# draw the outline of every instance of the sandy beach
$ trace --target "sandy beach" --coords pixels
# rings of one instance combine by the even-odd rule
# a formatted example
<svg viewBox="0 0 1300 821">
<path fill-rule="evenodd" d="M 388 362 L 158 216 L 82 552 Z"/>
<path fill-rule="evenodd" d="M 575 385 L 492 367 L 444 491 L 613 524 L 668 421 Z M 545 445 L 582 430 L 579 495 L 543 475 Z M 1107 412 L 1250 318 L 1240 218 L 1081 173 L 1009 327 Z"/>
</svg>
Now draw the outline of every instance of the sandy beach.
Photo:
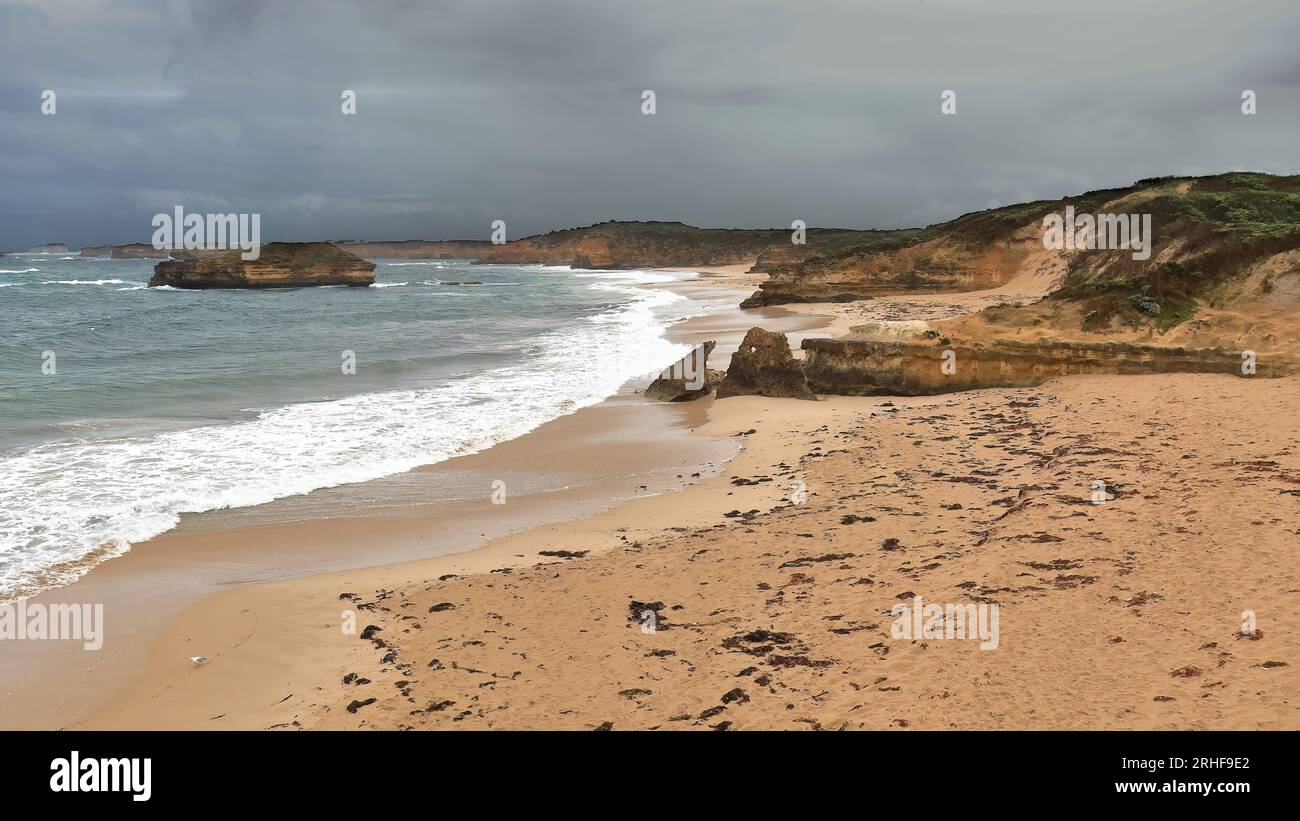
<svg viewBox="0 0 1300 821">
<path fill-rule="evenodd" d="M 833 399 L 815 403 L 743 397 L 714 402 L 694 436 L 732 438 L 744 447 L 720 474 L 673 493 L 631 501 L 593 517 L 535 528 L 457 556 L 245 587 L 205 599 L 167 625 L 139 685 L 77 725 L 87 727 L 801 728 L 1294 728 L 1300 725 L 1300 692 L 1292 675 L 1297 637 L 1294 506 L 1300 473 L 1294 438 L 1266 423 L 1300 397 L 1296 379 L 1252 383 L 1216 376 L 1079 377 L 1020 392 L 983 391 L 925 400 Z M 915 593 L 933 601 L 995 601 L 1001 608 L 1001 643 L 990 652 L 969 641 L 901 641 L 891 638 L 889 608 Z M 637 616 L 639 606 L 656 607 L 657 630 L 645 633 Z M 1247 609 L 1258 617 L 1258 639 L 1240 635 Z M 343 611 L 357 613 L 357 635 L 339 631 Z M 1098 505 L 1090 494 L 1099 476 L 1109 490 Z M 803 505 L 789 501 L 798 481 L 807 491 Z M 210 660 L 198 668 L 185 660 L 199 651 Z"/>
<path fill-rule="evenodd" d="M 707 399 L 685 404 L 648 404 L 631 390 L 485 451 L 377 482 L 338 488 L 257 508 L 199 515 L 41 600 L 106 602 L 111 639 L 102 658 L 44 652 L 7 671 L 6 726 L 102 729 L 375 728 L 749 729 L 1028 728 L 1300 728 L 1300 687 L 1291 675 L 1298 635 L 1295 517 L 1300 471 L 1294 427 L 1276 423 L 1300 397 L 1297 378 L 1254 381 L 1218 375 L 1068 377 L 1033 389 L 976 391 L 925 398 Z M 844 332 L 862 309 L 805 305 L 793 310 L 724 308 L 671 329 L 680 342 L 720 341 L 710 366 L 724 367 L 745 329 L 756 323 L 800 337 Z M 997 644 L 895 636 L 893 608 L 918 596 L 927 602 L 998 607 Z M 972 309 L 1012 291 L 1029 300 L 1040 294 L 1016 285 L 993 292 L 894 301 L 892 321 Z M 734 305 L 750 278 L 736 265 L 669 287 Z M 496 478 L 519 490 L 495 505 L 488 491 Z M 1241 633 L 1247 614 L 1259 625 L 1253 637 Z"/>
<path fill-rule="evenodd" d="M 418 581 L 365 594 L 357 579 L 336 580 L 377 629 L 341 695 L 295 720 L 320 727 L 795 728 L 1294 728 L 1300 724 L 1297 682 L 1288 673 L 1296 649 L 1295 494 L 1300 474 L 1293 436 L 1269 430 L 1268 421 L 1298 397 L 1296 380 L 1249 383 L 1229 378 L 1193 376 L 1138 380 L 1110 377 L 1063 380 L 1034 390 L 972 393 L 921 401 L 834 399 L 813 404 L 747 397 L 716 402 L 701 433 L 719 435 L 752 429 L 728 470 L 678 494 L 623 506 L 601 518 L 627 541 L 607 551 L 608 540 L 581 530 L 555 534 L 546 543 L 594 553 L 495 574 Z M 989 652 L 968 641 L 899 641 L 890 635 L 890 607 L 916 594 L 933 601 L 988 601 L 1001 606 L 1001 642 Z M 657 630 L 646 634 L 635 616 L 646 605 L 658 612 Z M 1258 617 L 1257 639 L 1241 635 L 1244 610 Z M 796 481 L 806 485 L 806 503 L 789 501 Z M 1109 490 L 1098 504 L 1090 493 L 1099 476 Z"/>
<path fill-rule="evenodd" d="M 199 635 L 185 634 L 181 671 L 189 669 L 191 656 L 205 656 L 203 670 L 218 669 L 224 646 L 241 644 L 249 631 L 249 607 L 214 617 L 205 608 L 233 592 L 279 580 L 309 583 L 316 574 L 376 567 L 385 572 L 420 560 L 449 561 L 437 574 L 492 568 L 490 540 L 549 522 L 580 520 L 625 501 L 672 491 L 722 468 L 739 446 L 727 437 L 687 436 L 708 417 L 700 403 L 664 404 L 643 401 L 638 382 L 602 403 L 559 418 L 519 438 L 473 454 L 376 481 L 332 488 L 259 506 L 188 515 L 177 529 L 135 546 L 127 554 L 97 566 L 75 583 L 32 598 L 42 604 L 103 602 L 108 636 L 101 652 L 85 653 L 74 643 L 9 642 L 0 672 L 0 728 L 97 727 L 98 716 L 132 689 L 171 675 L 176 658 L 165 638 L 188 619 L 201 626 Z M 693 345 L 708 338 L 720 341 L 709 366 L 722 366 L 754 320 L 787 330 L 796 339 L 806 333 L 824 333 L 825 318 L 777 309 L 745 313 L 733 307 L 747 292 L 753 278 L 742 265 L 699 269 L 701 276 L 665 286 L 717 306 L 717 311 L 673 326 L 670 338 Z M 272 682 L 306 664 L 314 684 L 322 673 L 311 660 L 338 664 L 337 655 L 300 654 L 285 644 L 253 679 L 269 675 Z M 124 726 L 177 727 L 186 720 L 160 713 L 150 704 Z M 250 669 L 242 658 L 234 666 L 237 681 L 217 685 L 245 692 Z M 285 614 L 275 614 L 254 631 L 262 635 L 270 624 L 288 627 Z M 504 482 L 505 504 L 492 502 L 493 482 Z M 224 726 L 264 726 L 259 719 L 233 720 Z M 206 708 L 188 692 L 185 700 L 202 711 Z M 517 562 L 529 554 L 496 553 Z"/>
<path fill-rule="evenodd" d="M 9 733 L 3 783 L 19 806 L 299 807 L 322 796 L 333 810 L 429 803 L 430 771 L 500 782 L 503 753 L 551 789 L 588 763 L 526 749 L 588 732 L 622 779 L 646 769 L 708 772 L 704 789 L 749 777 L 766 762 L 680 746 L 722 732 L 754 745 L 867 744 L 884 752 L 884 793 L 1035 808 L 1175 795 L 1220 806 L 1287 797 L 1300 704 L 1300 214 L 1298 5 L 1114 4 L 1068 25 L 1035 3 L 664 3 L 0 2 L 0 46 L 7 58 L 0 234 L 0 733 Z M 827 756 L 812 754 L 782 775 L 827 781 Z M 432 765 L 428 749 L 445 738 L 470 754 Z"/>
</svg>

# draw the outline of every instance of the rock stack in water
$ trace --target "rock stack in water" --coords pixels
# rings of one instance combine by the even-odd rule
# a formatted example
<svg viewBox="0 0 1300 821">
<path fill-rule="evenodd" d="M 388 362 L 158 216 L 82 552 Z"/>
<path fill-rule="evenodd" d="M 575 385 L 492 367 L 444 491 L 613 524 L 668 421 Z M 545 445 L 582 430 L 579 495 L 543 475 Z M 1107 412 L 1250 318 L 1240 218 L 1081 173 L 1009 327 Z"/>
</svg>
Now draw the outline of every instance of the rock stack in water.
<svg viewBox="0 0 1300 821">
<path fill-rule="evenodd" d="M 793 357 L 785 334 L 770 332 L 755 326 L 748 331 L 738 351 L 733 355 L 725 377 L 717 389 L 717 398 L 741 395 L 757 395 L 780 398 L 795 398 L 812 400 L 816 398 L 809 386 L 800 362 Z"/>
<path fill-rule="evenodd" d="M 164 286 L 192 289 L 223 288 L 279 288 L 333 285 L 367 286 L 374 282 L 374 265 L 325 242 L 307 243 L 269 243 L 261 247 L 259 257 L 254 260 L 242 259 L 240 250 L 186 254 L 181 258 L 167 260 L 156 265 L 149 287 Z"/>
</svg>

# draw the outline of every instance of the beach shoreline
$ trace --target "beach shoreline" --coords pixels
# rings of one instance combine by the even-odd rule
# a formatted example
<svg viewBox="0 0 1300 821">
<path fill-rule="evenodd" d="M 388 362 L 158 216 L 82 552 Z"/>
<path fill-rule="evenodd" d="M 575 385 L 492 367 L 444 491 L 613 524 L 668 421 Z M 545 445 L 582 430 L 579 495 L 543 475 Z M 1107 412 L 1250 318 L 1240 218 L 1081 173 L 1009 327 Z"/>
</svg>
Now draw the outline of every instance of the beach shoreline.
<svg viewBox="0 0 1300 821">
<path fill-rule="evenodd" d="M 74 726 L 83 728 L 476 729 L 1025 729 L 1300 728 L 1300 685 L 1286 674 L 1300 641 L 1293 522 L 1276 507 L 1300 475 L 1300 458 L 1286 434 L 1264 424 L 1300 397 L 1300 378 L 1249 381 L 1221 375 L 1073 376 L 1030 389 L 988 390 L 910 399 L 834 397 L 815 402 L 750 396 L 711 401 L 698 435 L 731 439 L 744 445 L 723 471 L 675 492 L 631 500 L 590 517 L 542 525 L 454 556 L 248 586 L 206 598 L 171 622 L 157 641 L 141 683 Z M 918 600 L 1000 607 L 1000 634 L 986 644 L 894 635 L 893 607 Z M 1217 423 L 1228 412 L 1256 433 L 1234 460 L 1221 458 L 1238 437 Z M 214 654 L 200 667 L 185 660 L 199 645 Z M 1259 617 L 1256 634 L 1242 632 L 1246 610 Z M 357 631 L 340 631 L 340 616 L 351 613 Z"/>
<path fill-rule="evenodd" d="M 1300 400 L 1300 377 L 1254 380 L 1207 373 L 1141 376 L 1071 376 L 1031 388 L 977 390 L 927 397 L 824 397 L 815 402 L 748 396 L 664 406 L 626 392 L 486 451 L 412 472 L 413 481 L 440 475 L 483 488 L 477 510 L 447 516 L 429 509 L 176 533 L 91 572 L 81 589 L 133 578 L 143 591 L 181 584 L 183 578 L 139 572 L 153 556 L 192 574 L 202 555 L 225 558 L 227 579 L 142 628 L 118 675 L 59 679 L 46 661 L 41 679 L 7 699 L 6 723 L 84 729 L 589 729 L 1300 728 L 1300 686 L 1285 674 L 1300 644 L 1292 516 L 1300 459 L 1287 430 L 1270 424 Z M 792 342 L 843 328 L 808 305 L 795 310 L 723 308 L 670 329 L 675 341 L 719 340 L 713 367 L 723 365 L 751 324 L 790 332 Z M 986 644 L 899 637 L 891 626 L 895 606 L 922 601 L 999 608 L 1001 632 Z M 489 477 L 566 467 L 590 479 L 577 490 L 514 496 L 494 507 L 486 492 Z M 718 298 L 735 271 L 668 286 Z M 248 579 L 258 557 L 294 554 L 300 565 Z M 379 560 L 328 568 L 333 550 L 355 555 L 358 544 Z M 453 543 L 462 550 L 434 555 L 419 539 Z M 1258 633 L 1243 633 L 1246 612 L 1258 617 Z"/>
<path fill-rule="evenodd" d="M 185 516 L 178 527 L 96 567 L 74 583 L 31 598 L 36 603 L 100 602 L 105 605 L 108 638 L 102 651 L 87 654 L 70 643 L 15 642 L 5 649 L 8 662 L 0 672 L 0 727 L 13 728 L 95 726 L 93 716 L 154 675 L 154 645 L 187 613 L 223 591 L 273 582 L 471 553 L 492 539 L 558 520 L 570 521 L 599 513 L 628 499 L 668 492 L 692 481 L 691 476 L 720 469 L 736 448 L 730 441 L 682 436 L 705 419 L 701 404 L 652 404 L 641 399 L 636 381 L 603 402 L 560 417 L 523 436 L 482 451 L 371 482 L 335 487 L 250 508 L 239 508 Z M 669 327 L 665 334 L 673 341 L 696 344 L 707 338 L 721 341 L 711 365 L 726 359 L 750 324 L 769 324 L 798 333 L 817 333 L 821 321 L 778 309 L 744 313 L 733 307 L 746 294 L 745 265 L 699 270 L 701 277 L 660 284 L 720 309 Z M 500 480 L 509 498 L 504 505 L 491 503 L 492 482 Z M 185 655 L 212 658 L 215 650 L 195 651 Z M 614 459 L 600 448 L 617 448 Z M 429 497 L 446 501 L 411 502 Z"/>
</svg>

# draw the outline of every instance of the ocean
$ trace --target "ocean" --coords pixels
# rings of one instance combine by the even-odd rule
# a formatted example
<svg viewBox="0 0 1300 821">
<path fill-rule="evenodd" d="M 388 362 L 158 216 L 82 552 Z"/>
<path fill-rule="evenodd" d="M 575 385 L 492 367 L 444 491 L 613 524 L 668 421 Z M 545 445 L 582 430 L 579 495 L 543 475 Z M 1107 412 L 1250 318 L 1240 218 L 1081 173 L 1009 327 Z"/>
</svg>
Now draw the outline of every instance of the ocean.
<svg viewBox="0 0 1300 821">
<path fill-rule="evenodd" d="M 523 434 L 551 419 L 608 398 L 632 379 L 649 377 L 689 349 L 664 339 L 667 325 L 708 311 L 706 304 L 652 285 L 695 276 L 641 271 L 579 271 L 554 266 L 488 266 L 448 260 L 376 260 L 376 284 L 368 288 L 331 287 L 256 291 L 190 291 L 145 287 L 156 261 L 13 253 L 0 258 L 0 601 L 67 584 L 99 563 L 176 526 L 181 514 L 251 506 L 328 487 L 376 479 L 480 450 Z"/>
</svg>

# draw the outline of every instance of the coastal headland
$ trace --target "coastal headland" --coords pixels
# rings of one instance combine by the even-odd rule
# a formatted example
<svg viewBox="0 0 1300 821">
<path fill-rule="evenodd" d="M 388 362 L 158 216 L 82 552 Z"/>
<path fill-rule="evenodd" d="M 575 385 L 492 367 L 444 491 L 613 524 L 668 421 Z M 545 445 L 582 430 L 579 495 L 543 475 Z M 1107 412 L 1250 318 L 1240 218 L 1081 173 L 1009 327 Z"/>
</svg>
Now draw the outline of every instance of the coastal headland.
<svg viewBox="0 0 1300 821">
<path fill-rule="evenodd" d="M 320 518 L 237 523 L 232 510 L 203 515 L 39 599 L 116 601 L 122 630 L 111 661 L 34 656 L 21 681 L 6 681 L 5 725 L 98 728 L 552 728 L 575 729 L 1300 728 L 1297 508 L 1300 503 L 1300 433 L 1291 410 L 1300 398 L 1300 178 L 1249 174 L 1144 180 L 1130 187 L 974 213 L 940 225 L 897 231 L 808 230 L 805 244 L 791 244 L 790 232 L 695 229 L 676 223 L 609 223 L 497 245 L 455 247 L 485 262 L 700 271 L 701 277 L 653 286 L 710 294 L 735 306 L 669 328 L 673 340 L 709 348 L 708 367 L 727 373 L 717 392 L 678 402 L 649 402 L 632 383 L 617 396 L 483 452 L 415 471 L 403 481 L 478 481 L 482 498 Z M 1151 213 L 1148 258 L 1127 247 L 1047 247 L 1043 221 L 1069 205 L 1081 213 Z M 996 612 L 996 642 L 943 632 L 899 633 L 899 608 L 922 602 Z M 512 473 L 560 476 L 542 492 L 493 505 L 487 479 Z M 383 485 L 327 490 L 384 499 Z"/>
</svg>

